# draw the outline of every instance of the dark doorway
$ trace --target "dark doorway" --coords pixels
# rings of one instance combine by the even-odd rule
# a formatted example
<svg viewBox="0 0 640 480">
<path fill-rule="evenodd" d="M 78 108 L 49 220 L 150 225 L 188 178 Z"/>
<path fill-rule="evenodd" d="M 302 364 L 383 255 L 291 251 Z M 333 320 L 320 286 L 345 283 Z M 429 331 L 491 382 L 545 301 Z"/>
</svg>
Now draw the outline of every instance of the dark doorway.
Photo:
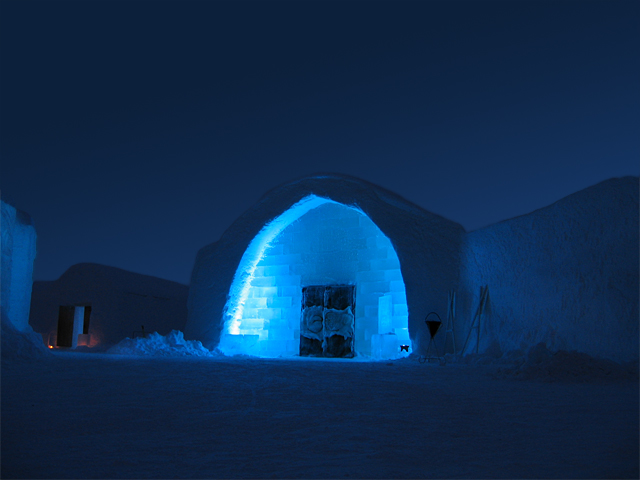
<svg viewBox="0 0 640 480">
<path fill-rule="evenodd" d="M 89 333 L 89 326 L 92 307 L 88 305 L 84 307 L 84 313 L 83 330 L 82 334 L 88 335 Z"/>
<path fill-rule="evenodd" d="M 80 335 L 84 335 L 88 336 L 91 312 L 91 305 L 85 305 L 81 306 L 73 305 L 60 305 L 59 311 L 56 342 L 56 346 L 61 347 L 75 348 L 78 344 L 78 339 Z M 88 343 L 85 338 L 83 345 Z"/>
<path fill-rule="evenodd" d="M 300 356 L 317 356 L 350 358 L 354 356 L 355 292 L 355 285 L 320 285 L 303 287 L 302 296 L 302 311 L 300 337 Z"/>
<path fill-rule="evenodd" d="M 58 347 L 72 347 L 74 326 L 75 306 L 59 306 L 59 312 L 57 334 L 57 339 L 56 343 Z"/>
</svg>

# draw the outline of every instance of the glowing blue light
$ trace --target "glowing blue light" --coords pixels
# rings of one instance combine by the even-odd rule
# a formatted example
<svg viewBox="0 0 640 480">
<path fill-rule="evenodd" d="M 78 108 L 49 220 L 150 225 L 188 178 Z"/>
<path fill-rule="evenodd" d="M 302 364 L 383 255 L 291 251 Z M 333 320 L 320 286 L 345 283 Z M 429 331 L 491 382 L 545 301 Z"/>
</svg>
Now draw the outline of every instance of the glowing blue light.
<svg viewBox="0 0 640 480">
<path fill-rule="evenodd" d="M 239 334 L 239 326 L 243 311 L 258 262 L 262 259 L 265 251 L 273 240 L 288 226 L 310 210 L 328 202 L 337 203 L 331 200 L 312 195 L 306 197 L 269 223 L 265 225 L 252 241 L 244 254 L 234 277 L 230 291 L 230 299 L 226 309 L 231 318 L 225 322 L 225 330 L 229 333 L 235 335 Z"/>
</svg>

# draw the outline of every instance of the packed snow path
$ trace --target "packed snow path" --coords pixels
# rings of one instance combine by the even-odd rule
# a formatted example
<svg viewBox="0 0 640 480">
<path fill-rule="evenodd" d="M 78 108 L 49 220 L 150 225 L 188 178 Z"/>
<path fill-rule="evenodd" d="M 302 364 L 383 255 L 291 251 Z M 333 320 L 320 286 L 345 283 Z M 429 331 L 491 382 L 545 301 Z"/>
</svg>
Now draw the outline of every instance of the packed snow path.
<svg viewBox="0 0 640 480">
<path fill-rule="evenodd" d="M 638 478 L 638 383 L 633 381 L 576 383 L 553 383 L 490 378 L 484 366 L 422 364 L 409 360 L 374 363 L 321 359 L 269 360 L 214 358 L 153 358 L 67 352 L 38 362 L 2 364 L 2 478 L 483 478 Z"/>
</svg>

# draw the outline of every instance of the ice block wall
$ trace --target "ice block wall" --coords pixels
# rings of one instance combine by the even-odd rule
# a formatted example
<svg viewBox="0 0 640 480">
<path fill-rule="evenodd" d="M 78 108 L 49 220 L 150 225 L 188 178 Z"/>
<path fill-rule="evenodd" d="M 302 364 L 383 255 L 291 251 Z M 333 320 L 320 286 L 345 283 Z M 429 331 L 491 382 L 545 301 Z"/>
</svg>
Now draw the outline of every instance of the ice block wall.
<svg viewBox="0 0 640 480">
<path fill-rule="evenodd" d="M 228 322 L 219 347 L 225 354 L 242 353 L 269 357 L 299 354 L 299 342 L 302 288 L 309 285 L 356 284 L 355 350 L 358 354 L 382 358 L 393 358 L 399 356 L 400 344 L 410 345 L 408 329 L 408 311 L 404 284 L 397 255 L 390 241 L 366 215 L 357 209 L 328 201 L 309 210 L 286 226 L 268 243 L 254 268 L 246 267 L 247 285 L 244 297 L 231 298 L 227 310 L 236 312 L 237 322 Z M 236 278 L 242 278 L 242 272 L 236 272 Z"/>
</svg>

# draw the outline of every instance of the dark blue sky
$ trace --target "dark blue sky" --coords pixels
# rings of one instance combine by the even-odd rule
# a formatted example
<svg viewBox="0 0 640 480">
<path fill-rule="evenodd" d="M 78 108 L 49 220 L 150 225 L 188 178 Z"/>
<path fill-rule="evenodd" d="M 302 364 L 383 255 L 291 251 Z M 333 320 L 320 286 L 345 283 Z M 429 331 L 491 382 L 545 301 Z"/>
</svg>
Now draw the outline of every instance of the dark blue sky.
<svg viewBox="0 0 640 480">
<path fill-rule="evenodd" d="M 268 190 L 291 179 L 318 172 L 346 173 L 376 183 L 471 230 L 543 207 L 567 195 L 611 177 L 640 174 L 640 2 L 603 1 L 417 2 L 178 2 L 136 1 L 44 2 L 3 0 L 0 5 L 1 185 L 3 197 L 33 216 L 39 238 L 34 279 L 55 279 L 76 262 L 96 262 L 187 283 L 197 250 L 219 238 L 226 228 Z"/>
</svg>

